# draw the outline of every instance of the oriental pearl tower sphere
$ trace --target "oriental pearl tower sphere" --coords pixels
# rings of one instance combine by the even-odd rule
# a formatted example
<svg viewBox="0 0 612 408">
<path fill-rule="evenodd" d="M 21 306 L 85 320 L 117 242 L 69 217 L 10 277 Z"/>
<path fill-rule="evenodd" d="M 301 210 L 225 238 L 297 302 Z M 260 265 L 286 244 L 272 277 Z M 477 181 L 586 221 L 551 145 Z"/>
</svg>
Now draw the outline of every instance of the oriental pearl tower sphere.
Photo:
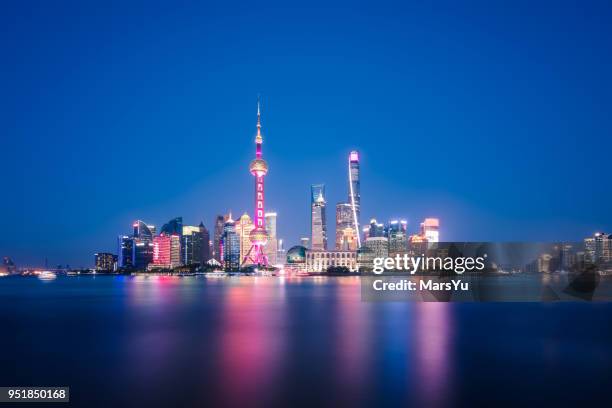
<svg viewBox="0 0 612 408">
<path fill-rule="evenodd" d="M 257 110 L 257 134 L 255 139 L 256 147 L 256 158 L 250 164 L 249 168 L 250 172 L 255 178 L 255 204 L 254 223 L 255 227 L 251 232 L 249 236 L 252 245 L 246 256 L 242 261 L 243 265 L 249 262 L 253 264 L 268 266 L 268 261 L 264 252 L 264 248 L 268 240 L 268 235 L 265 226 L 265 220 L 264 199 L 265 195 L 264 184 L 264 178 L 268 171 L 268 166 L 266 162 L 262 157 L 262 145 L 263 139 L 261 134 L 260 105 L 258 99 Z"/>
</svg>

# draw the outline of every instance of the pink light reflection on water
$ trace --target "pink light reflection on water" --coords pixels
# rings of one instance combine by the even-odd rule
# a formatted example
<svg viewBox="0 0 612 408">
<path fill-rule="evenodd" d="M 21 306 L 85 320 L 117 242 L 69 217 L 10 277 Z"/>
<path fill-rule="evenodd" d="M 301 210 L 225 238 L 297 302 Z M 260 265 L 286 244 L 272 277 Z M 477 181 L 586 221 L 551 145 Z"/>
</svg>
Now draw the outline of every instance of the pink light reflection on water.
<svg viewBox="0 0 612 408">
<path fill-rule="evenodd" d="M 415 365 L 417 375 L 415 379 L 418 383 L 416 396 L 421 405 L 430 407 L 447 406 L 451 401 L 450 391 L 451 387 L 450 381 L 452 374 L 452 350 L 453 324 L 451 304 L 435 302 L 420 302 L 415 304 L 415 343 L 416 347 L 414 356 L 416 360 Z"/>
<path fill-rule="evenodd" d="M 372 352 L 370 343 L 371 339 L 370 332 L 371 327 L 370 304 L 361 301 L 361 282 L 359 277 L 345 278 L 336 280 L 336 296 L 338 300 L 338 314 L 337 338 L 335 342 L 338 362 L 335 366 L 338 372 L 337 376 L 339 389 L 336 395 L 342 399 L 336 402 L 341 406 L 353 406 L 359 403 L 363 393 L 367 388 L 371 361 L 370 356 Z"/>
<path fill-rule="evenodd" d="M 236 285 L 228 286 L 223 302 L 222 318 L 223 324 L 220 329 L 222 333 L 219 354 L 219 384 L 225 405 L 236 406 L 247 406 L 255 400 L 260 404 L 264 401 L 277 382 L 285 350 L 286 326 L 285 321 L 284 282 L 278 279 L 262 278 L 241 278 Z"/>
</svg>

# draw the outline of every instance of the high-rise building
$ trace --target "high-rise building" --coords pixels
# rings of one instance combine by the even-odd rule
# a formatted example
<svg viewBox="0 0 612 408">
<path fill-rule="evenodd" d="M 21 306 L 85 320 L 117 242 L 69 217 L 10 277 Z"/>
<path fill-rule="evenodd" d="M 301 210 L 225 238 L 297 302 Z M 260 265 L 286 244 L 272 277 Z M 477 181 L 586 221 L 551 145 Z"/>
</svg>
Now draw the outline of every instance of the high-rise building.
<svg viewBox="0 0 612 408">
<path fill-rule="evenodd" d="M 277 263 L 284 264 L 285 264 L 286 260 L 286 251 L 283 244 L 283 239 L 278 239 L 277 259 Z"/>
<path fill-rule="evenodd" d="M 243 260 L 246 258 L 247 254 L 251 247 L 250 234 L 255 227 L 250 216 L 245 212 L 239 219 L 235 224 L 236 230 L 236 234 L 238 235 L 240 244 L 240 259 Z M 242 266 L 248 266 L 253 264 L 247 258 L 246 262 L 243 262 Z"/>
<path fill-rule="evenodd" d="M 171 236 L 163 234 L 154 237 L 153 242 L 153 260 L 152 264 L 158 266 L 169 266 L 170 262 L 171 244 Z"/>
<path fill-rule="evenodd" d="M 262 157 L 262 148 L 263 138 L 261 132 L 261 124 L 260 105 L 258 99 L 257 110 L 257 132 L 255 140 L 256 148 L 256 157 L 250 164 L 249 168 L 250 172 L 255 178 L 255 195 L 254 224 L 255 228 L 250 232 L 251 247 L 245 257 L 241 260 L 242 264 L 250 263 L 258 265 L 268 265 L 268 259 L 265 253 L 265 248 L 268 241 L 268 236 L 265 225 L 265 198 L 264 179 L 268 171 L 268 166 L 266 161 Z"/>
<path fill-rule="evenodd" d="M 152 262 L 153 254 L 153 233 L 147 224 L 141 220 L 137 220 L 133 224 L 132 262 L 133 267 L 139 270 L 144 270 Z"/>
<path fill-rule="evenodd" d="M 138 238 L 142 240 L 147 240 L 152 241 L 154 234 L 146 223 L 140 220 L 136 220 L 133 224 L 133 237 Z"/>
<path fill-rule="evenodd" d="M 340 244 L 338 250 L 346 250 L 355 251 L 359 248 L 358 243 L 357 232 L 351 227 L 345 227 L 341 232 L 341 239 Z"/>
<path fill-rule="evenodd" d="M 584 239 L 585 251 L 585 261 L 591 263 L 612 262 L 612 234 L 608 234 L 599 232 L 590 237 Z"/>
<path fill-rule="evenodd" d="M 237 270 L 240 266 L 240 238 L 236 232 L 236 222 L 230 218 L 225 222 L 221 239 L 221 250 L 224 268 L 231 270 Z"/>
<path fill-rule="evenodd" d="M 183 231 L 183 221 L 182 217 L 176 217 L 163 225 L 160 231 L 160 235 L 162 233 L 168 235 L 176 235 L 181 236 Z"/>
<path fill-rule="evenodd" d="M 202 222 L 199 226 L 183 226 L 181 240 L 181 260 L 184 265 L 202 264 L 204 262 L 208 261 L 209 258 L 205 259 L 204 254 L 209 252 L 209 241 L 208 232 L 204 227 Z"/>
<path fill-rule="evenodd" d="M 421 224 L 421 233 L 427 240 L 430 244 L 440 242 L 440 220 L 436 218 L 426 218 Z"/>
<path fill-rule="evenodd" d="M 307 249 L 309 249 L 310 245 L 310 238 L 306 237 L 302 237 L 300 240 L 300 245 Z"/>
<path fill-rule="evenodd" d="M 369 225 L 362 227 L 362 237 L 363 241 L 367 240 L 368 236 L 369 238 L 369 233 L 370 229 Z"/>
<path fill-rule="evenodd" d="M 202 247 L 201 260 L 201 264 L 208 262 L 212 257 L 212 253 L 210 235 L 208 229 L 204 225 L 202 221 L 199 226 L 202 236 Z"/>
<path fill-rule="evenodd" d="M 407 221 L 403 220 L 399 221 L 398 220 L 394 220 L 389 222 L 387 229 L 387 237 L 389 241 L 389 256 L 393 257 L 399 254 L 403 255 L 407 252 L 408 248 L 407 225 Z"/>
<path fill-rule="evenodd" d="M 367 237 L 384 237 L 385 235 L 385 229 L 383 224 L 382 223 L 378 223 L 376 219 L 372 219 L 371 218 L 370 223 L 368 226 L 364 227 L 364 230 L 368 229 L 367 230 L 367 234 L 366 232 Z"/>
<path fill-rule="evenodd" d="M 351 151 L 349 155 L 349 166 L 348 170 L 349 176 L 349 204 L 351 205 L 353 214 L 353 228 L 356 233 L 358 247 L 361 247 L 361 240 L 359 235 L 360 227 L 360 174 L 359 153 L 356 151 Z"/>
<path fill-rule="evenodd" d="M 311 250 L 327 250 L 327 236 L 326 213 L 325 188 L 324 184 L 311 185 Z"/>
<path fill-rule="evenodd" d="M 213 250 L 213 258 L 220 263 L 224 262 L 223 261 L 221 250 L 221 238 L 223 234 L 224 223 L 225 223 L 223 215 L 217 215 L 214 226 Z"/>
<path fill-rule="evenodd" d="M 277 265 L 277 253 L 278 249 L 277 232 L 277 212 L 265 212 L 265 225 L 268 236 L 268 240 L 267 244 L 265 248 L 265 253 L 268 259 L 268 263 L 271 265 Z"/>
<path fill-rule="evenodd" d="M 133 253 L 134 239 L 131 237 L 123 235 L 118 237 L 118 243 L 117 247 L 118 257 L 118 267 L 128 269 L 134 267 L 133 260 Z"/>
<path fill-rule="evenodd" d="M 15 264 L 11 258 L 7 256 L 4 256 L 0 265 L 0 273 L 3 274 L 12 274 L 16 272 L 17 268 Z"/>
<path fill-rule="evenodd" d="M 564 243 L 559 243 L 552 247 L 558 261 L 559 270 L 565 271 L 569 271 L 572 267 L 576 265 L 576 253 L 574 250 L 573 245 Z"/>
<path fill-rule="evenodd" d="M 133 238 L 133 256 L 132 254 L 133 264 L 134 268 L 141 270 L 146 270 L 149 264 L 151 264 L 153 260 L 153 243 L 151 239 L 145 238 Z"/>
<path fill-rule="evenodd" d="M 181 244 L 180 246 L 181 239 L 179 235 L 177 234 L 168 235 L 162 232 L 159 236 L 155 236 L 153 242 L 153 258 L 152 263 L 155 267 L 174 268 L 181 265 Z"/>
<path fill-rule="evenodd" d="M 117 256 L 113 254 L 109 253 L 95 253 L 95 270 L 101 272 L 109 272 L 116 271 L 117 267 Z"/>
<path fill-rule="evenodd" d="M 554 272 L 556 267 L 554 257 L 547 253 L 543 253 L 538 257 L 537 261 L 537 271 L 541 273 L 549 273 Z"/>
<path fill-rule="evenodd" d="M 357 234 L 354 228 L 354 221 L 353 206 L 348 203 L 338 203 L 336 206 L 336 229 L 335 246 L 336 250 L 357 250 L 357 240 L 356 238 Z"/>
<path fill-rule="evenodd" d="M 428 243 L 427 239 L 424 235 L 420 234 L 414 234 L 409 237 L 408 241 L 408 245 L 409 255 L 414 256 L 423 256 L 426 252 L 428 248 Z"/>
</svg>

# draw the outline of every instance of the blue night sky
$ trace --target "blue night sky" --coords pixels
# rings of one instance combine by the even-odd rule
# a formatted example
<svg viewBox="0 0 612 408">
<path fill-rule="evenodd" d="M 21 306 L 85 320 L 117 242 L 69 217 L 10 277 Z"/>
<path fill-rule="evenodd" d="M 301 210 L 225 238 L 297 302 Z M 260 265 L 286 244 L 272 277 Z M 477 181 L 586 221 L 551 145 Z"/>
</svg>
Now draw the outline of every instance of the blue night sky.
<svg viewBox="0 0 612 408">
<path fill-rule="evenodd" d="M 257 93 L 263 96 L 264 155 L 270 166 L 267 182 L 267 208 L 278 212 L 279 234 L 289 247 L 310 233 L 309 186 L 322 181 L 327 186 L 329 237 L 333 236 L 334 206 L 347 197 L 347 153 L 354 148 L 362 153 L 362 221 L 407 218 L 412 232 L 425 216 L 439 216 L 443 240 L 576 240 L 599 230 L 612 230 L 610 167 L 612 140 L 612 7 L 609 2 L 371 2 L 227 2 L 203 3 L 17 1 L 4 3 L 0 18 L 2 61 L 0 68 L 2 181 L 0 255 L 10 255 L 18 265 L 65 264 L 91 266 L 94 251 L 116 251 L 116 235 L 129 232 L 135 218 L 157 225 L 181 214 L 188 225 L 203 221 L 209 229 L 216 213 L 252 211 L 253 181 L 247 165 L 253 159 Z"/>
</svg>

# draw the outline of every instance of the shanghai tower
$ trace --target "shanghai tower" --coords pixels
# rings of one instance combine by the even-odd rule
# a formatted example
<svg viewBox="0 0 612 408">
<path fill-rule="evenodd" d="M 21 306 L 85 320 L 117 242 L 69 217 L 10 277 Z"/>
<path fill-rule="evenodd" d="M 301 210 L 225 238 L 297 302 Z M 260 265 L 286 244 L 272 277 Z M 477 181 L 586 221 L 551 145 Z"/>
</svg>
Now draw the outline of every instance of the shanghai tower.
<svg viewBox="0 0 612 408">
<path fill-rule="evenodd" d="M 268 262 L 264 249 L 268 239 L 268 235 L 265 227 L 264 192 L 264 178 L 268 171 L 268 166 L 266 162 L 262 157 L 262 145 L 263 139 L 261 133 L 260 106 L 258 99 L 257 110 L 257 132 L 255 140 L 256 148 L 256 157 L 250 164 L 249 168 L 250 172 L 255 178 L 255 197 L 254 222 L 255 227 L 250 234 L 251 247 L 242 261 L 242 265 L 250 263 L 267 266 Z"/>
<path fill-rule="evenodd" d="M 360 172 L 359 155 L 358 151 L 351 151 L 349 155 L 348 171 L 349 179 L 349 204 L 351 205 L 353 216 L 354 229 L 356 234 L 358 247 L 361 247 L 360 228 Z"/>
</svg>

